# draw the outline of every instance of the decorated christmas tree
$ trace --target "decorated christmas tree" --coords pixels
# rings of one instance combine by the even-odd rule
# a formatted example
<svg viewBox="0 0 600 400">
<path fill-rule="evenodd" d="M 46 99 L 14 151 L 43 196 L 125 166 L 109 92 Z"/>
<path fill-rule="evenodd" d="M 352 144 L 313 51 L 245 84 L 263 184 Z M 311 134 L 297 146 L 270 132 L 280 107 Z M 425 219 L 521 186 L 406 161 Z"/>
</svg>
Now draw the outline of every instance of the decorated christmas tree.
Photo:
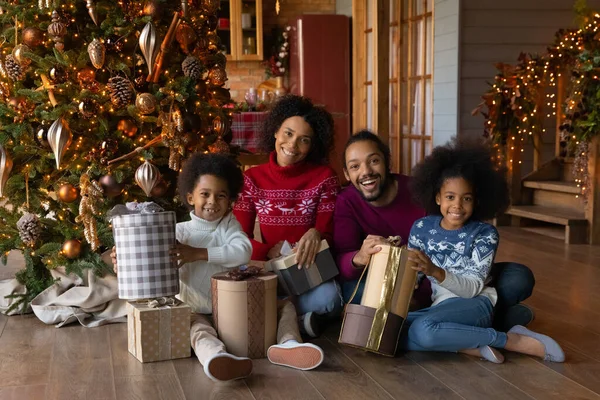
<svg viewBox="0 0 600 400">
<path fill-rule="evenodd" d="M 170 211 L 180 209 L 175 189 L 176 175 L 188 154 L 199 151 L 229 152 L 228 139 L 230 112 L 224 107 L 230 100 L 229 91 L 222 87 L 227 79 L 225 70 L 226 56 L 222 54 L 216 30 L 220 0 L 150 0 L 146 1 L 110 0 L 0 0 L 1 43 L 0 80 L 0 248 L 3 261 L 11 250 L 23 251 L 26 267 L 16 278 L 27 287 L 27 294 L 19 300 L 23 305 L 52 283 L 51 269 L 63 265 L 68 273 L 82 273 L 86 268 L 102 274 L 108 271 L 99 254 L 113 246 L 112 232 L 106 214 L 114 205 L 131 201 L 154 201 Z"/>
</svg>

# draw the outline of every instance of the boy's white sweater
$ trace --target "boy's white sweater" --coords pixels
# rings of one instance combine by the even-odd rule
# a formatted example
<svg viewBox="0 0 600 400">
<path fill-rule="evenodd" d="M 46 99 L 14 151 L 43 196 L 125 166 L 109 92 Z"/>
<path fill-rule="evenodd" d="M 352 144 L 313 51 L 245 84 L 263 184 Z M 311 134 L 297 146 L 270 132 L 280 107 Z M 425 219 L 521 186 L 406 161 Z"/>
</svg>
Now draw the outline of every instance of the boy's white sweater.
<svg viewBox="0 0 600 400">
<path fill-rule="evenodd" d="M 219 220 L 211 222 L 198 217 L 191 211 L 191 221 L 181 222 L 176 225 L 176 238 L 180 243 L 197 248 L 206 248 L 208 253 L 208 261 L 198 261 L 185 264 L 180 270 L 180 291 L 179 298 L 190 306 L 195 313 L 212 314 L 211 291 L 211 276 L 216 273 L 248 263 L 251 257 L 252 249 L 251 242 L 242 230 L 241 226 L 232 213 L 230 213 Z"/>
</svg>

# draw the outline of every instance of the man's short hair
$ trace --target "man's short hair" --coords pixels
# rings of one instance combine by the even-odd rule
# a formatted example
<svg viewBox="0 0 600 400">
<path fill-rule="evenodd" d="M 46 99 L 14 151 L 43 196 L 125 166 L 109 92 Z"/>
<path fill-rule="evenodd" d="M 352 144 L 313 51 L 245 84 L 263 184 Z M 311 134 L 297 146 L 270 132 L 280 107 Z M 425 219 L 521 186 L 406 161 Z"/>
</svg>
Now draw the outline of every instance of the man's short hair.
<svg viewBox="0 0 600 400">
<path fill-rule="evenodd" d="M 356 133 L 350 137 L 345 146 L 343 157 L 343 166 L 346 170 L 346 152 L 349 146 L 357 142 L 366 141 L 370 141 L 376 144 L 379 151 L 383 154 L 385 163 L 386 171 L 390 172 L 390 150 L 388 146 L 383 142 L 379 136 L 372 132 L 366 129 L 364 129 Z"/>
</svg>

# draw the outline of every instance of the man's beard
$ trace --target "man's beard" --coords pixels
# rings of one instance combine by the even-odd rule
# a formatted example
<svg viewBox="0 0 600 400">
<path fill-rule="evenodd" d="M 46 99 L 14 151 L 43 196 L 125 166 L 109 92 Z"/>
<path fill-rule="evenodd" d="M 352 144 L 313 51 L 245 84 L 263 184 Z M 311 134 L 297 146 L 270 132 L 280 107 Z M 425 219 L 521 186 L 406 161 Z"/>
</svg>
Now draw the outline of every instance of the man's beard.
<svg viewBox="0 0 600 400">
<path fill-rule="evenodd" d="M 391 182 L 390 175 L 386 174 L 385 178 L 380 180 L 380 185 L 377 191 L 369 195 L 365 195 L 362 189 L 358 189 L 361 196 L 364 200 L 368 202 L 372 202 L 376 201 L 382 197 L 390 186 Z M 360 182 L 359 185 L 360 188 Z"/>
</svg>

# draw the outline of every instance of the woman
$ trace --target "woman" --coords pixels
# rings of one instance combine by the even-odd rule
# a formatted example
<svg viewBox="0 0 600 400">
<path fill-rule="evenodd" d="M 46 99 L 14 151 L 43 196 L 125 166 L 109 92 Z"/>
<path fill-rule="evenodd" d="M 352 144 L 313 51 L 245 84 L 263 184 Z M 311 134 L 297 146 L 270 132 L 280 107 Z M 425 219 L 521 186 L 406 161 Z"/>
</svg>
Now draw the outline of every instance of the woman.
<svg viewBox="0 0 600 400">
<path fill-rule="evenodd" d="M 268 163 L 247 170 L 244 179 L 244 188 L 234 207 L 234 214 L 251 240 L 253 248 L 252 259 L 262 261 L 279 257 L 283 243 L 287 240 L 291 244 L 296 244 L 298 266 L 308 267 L 313 263 L 322 238 L 331 243 L 333 228 L 333 213 L 336 197 L 339 190 L 339 182 L 335 173 L 328 165 L 328 155 L 332 146 L 333 124 L 332 116 L 322 108 L 315 107 L 309 99 L 294 95 L 286 95 L 277 102 L 265 122 L 260 146 L 271 154 Z M 314 315 L 334 316 L 340 313 L 343 305 L 338 284 L 332 279 L 296 298 L 297 311 L 301 316 L 300 327 L 311 336 L 317 336 L 317 326 Z M 257 215 L 259 223 L 262 243 L 254 239 L 254 230 Z"/>
</svg>

